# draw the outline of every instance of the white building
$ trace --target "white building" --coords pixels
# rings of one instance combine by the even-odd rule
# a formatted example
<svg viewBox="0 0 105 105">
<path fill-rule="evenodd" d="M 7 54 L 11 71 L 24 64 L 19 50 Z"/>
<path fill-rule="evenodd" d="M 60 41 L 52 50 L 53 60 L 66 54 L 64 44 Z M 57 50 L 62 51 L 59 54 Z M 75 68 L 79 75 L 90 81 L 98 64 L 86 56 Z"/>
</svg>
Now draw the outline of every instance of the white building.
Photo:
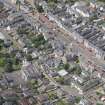
<svg viewBox="0 0 105 105">
<path fill-rule="evenodd" d="M 80 7 L 76 8 L 76 11 L 82 15 L 84 17 L 90 17 L 89 13 L 86 11 L 85 10 L 85 6 L 84 9 L 82 7 L 78 8 Z"/>
<path fill-rule="evenodd" d="M 88 11 L 88 7 L 86 3 L 87 2 L 79 1 L 81 2 L 76 2 L 72 7 L 72 9 L 79 13 L 80 14 L 84 17 L 89 17 L 90 15 Z"/>
<path fill-rule="evenodd" d="M 67 75 L 69 73 L 65 70 L 60 70 L 58 73 L 59 75 L 63 77 Z"/>
<path fill-rule="evenodd" d="M 0 32 L 0 38 L 1 40 L 5 40 L 5 35 L 4 37 L 3 33 Z"/>
<path fill-rule="evenodd" d="M 102 25 L 102 29 L 105 30 L 105 23 L 103 24 Z"/>
</svg>

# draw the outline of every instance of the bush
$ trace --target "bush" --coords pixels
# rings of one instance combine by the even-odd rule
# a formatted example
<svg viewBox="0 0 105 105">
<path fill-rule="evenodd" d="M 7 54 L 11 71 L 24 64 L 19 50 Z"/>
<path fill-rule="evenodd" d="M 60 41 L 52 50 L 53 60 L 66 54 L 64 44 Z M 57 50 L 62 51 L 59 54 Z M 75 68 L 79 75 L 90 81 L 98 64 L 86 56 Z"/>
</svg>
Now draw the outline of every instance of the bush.
<svg viewBox="0 0 105 105">
<path fill-rule="evenodd" d="M 4 58 L 0 58 L 0 67 L 4 67 L 5 65 L 5 59 Z"/>
</svg>

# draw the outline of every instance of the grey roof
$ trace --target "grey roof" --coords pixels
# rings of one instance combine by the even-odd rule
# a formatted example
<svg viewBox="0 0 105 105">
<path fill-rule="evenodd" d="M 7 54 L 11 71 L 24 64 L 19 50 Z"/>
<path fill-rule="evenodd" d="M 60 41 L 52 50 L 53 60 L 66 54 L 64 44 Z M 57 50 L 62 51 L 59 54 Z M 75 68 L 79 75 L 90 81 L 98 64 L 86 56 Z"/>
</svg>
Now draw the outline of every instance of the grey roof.
<svg viewBox="0 0 105 105">
<path fill-rule="evenodd" d="M 38 67 L 37 69 L 33 64 L 28 64 L 27 66 L 23 66 L 22 69 L 22 70 L 27 77 L 27 78 L 32 79 L 33 78 L 37 78 L 37 79 L 41 76 L 41 72 L 40 74 Z"/>
<path fill-rule="evenodd" d="M 81 105 L 82 102 L 83 104 L 84 105 L 92 105 L 92 104 L 89 100 L 85 99 L 81 99 L 79 105 Z"/>
<path fill-rule="evenodd" d="M 87 40 L 92 44 L 98 48 L 96 49 L 100 49 L 100 51 L 103 50 L 101 51 L 105 51 L 105 41 L 104 37 L 105 35 L 104 31 L 100 30 L 99 29 L 94 27 L 88 28 L 87 27 L 89 26 L 84 26 L 86 27 L 76 29 L 77 33 L 79 33 L 79 35 L 83 37 L 83 38 Z"/>
</svg>

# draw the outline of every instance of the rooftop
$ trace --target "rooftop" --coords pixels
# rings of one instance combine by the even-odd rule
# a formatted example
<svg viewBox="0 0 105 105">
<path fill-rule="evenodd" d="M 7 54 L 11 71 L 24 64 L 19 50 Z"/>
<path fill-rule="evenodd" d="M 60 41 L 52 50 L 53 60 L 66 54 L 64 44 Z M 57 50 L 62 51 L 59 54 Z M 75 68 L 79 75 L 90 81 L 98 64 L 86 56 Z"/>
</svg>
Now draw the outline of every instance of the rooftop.
<svg viewBox="0 0 105 105">
<path fill-rule="evenodd" d="M 65 70 L 60 70 L 58 73 L 59 75 L 63 77 L 64 76 L 68 74 L 69 73 Z"/>
</svg>

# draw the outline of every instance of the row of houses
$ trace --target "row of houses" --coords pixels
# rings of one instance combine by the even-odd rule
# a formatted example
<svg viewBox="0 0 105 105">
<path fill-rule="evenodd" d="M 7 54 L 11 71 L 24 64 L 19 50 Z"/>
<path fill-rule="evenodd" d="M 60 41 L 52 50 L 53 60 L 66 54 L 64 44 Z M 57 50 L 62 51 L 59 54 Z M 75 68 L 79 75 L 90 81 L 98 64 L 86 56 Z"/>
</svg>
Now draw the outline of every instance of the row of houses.
<svg viewBox="0 0 105 105">
<path fill-rule="evenodd" d="M 55 21 L 58 25 L 59 26 L 62 28 L 71 35 L 72 35 L 74 39 L 81 43 L 83 43 L 85 47 L 92 49 L 94 51 L 97 58 L 102 58 L 104 61 L 105 56 L 104 47 L 104 24 L 101 24 L 101 26 L 103 30 L 100 30 L 98 27 L 97 29 L 98 25 L 96 26 L 95 26 L 91 24 L 95 24 L 93 22 L 89 23 L 89 19 L 95 15 L 93 14 L 97 14 L 98 17 L 98 19 L 99 17 L 102 22 L 104 18 L 102 17 L 104 16 L 103 12 L 101 12 L 101 7 L 102 9 L 103 7 L 102 11 L 105 11 L 104 10 L 104 6 L 97 6 L 97 7 L 94 11 L 90 8 L 91 4 L 91 2 L 90 1 L 90 5 L 88 5 L 84 2 L 80 1 L 82 2 L 79 2 L 75 3 L 72 7 L 68 6 L 59 8 L 60 7 L 54 7 L 54 10 L 49 11 L 46 12 L 49 19 L 50 20 L 51 20 Z M 43 3 L 43 8 L 46 7 L 46 3 Z M 81 33 L 80 31 L 82 30 L 84 31 Z M 79 31 L 76 30 L 78 30 L 80 29 L 81 30 Z M 86 38 L 87 36 L 88 38 L 88 39 Z M 48 11 L 49 9 L 50 9 L 49 7 Z M 90 40 L 91 38 L 91 42 Z M 94 5 L 95 7 L 95 4 Z M 98 15 L 99 14 L 101 15 Z M 86 36 L 83 36 L 84 35 Z"/>
</svg>

